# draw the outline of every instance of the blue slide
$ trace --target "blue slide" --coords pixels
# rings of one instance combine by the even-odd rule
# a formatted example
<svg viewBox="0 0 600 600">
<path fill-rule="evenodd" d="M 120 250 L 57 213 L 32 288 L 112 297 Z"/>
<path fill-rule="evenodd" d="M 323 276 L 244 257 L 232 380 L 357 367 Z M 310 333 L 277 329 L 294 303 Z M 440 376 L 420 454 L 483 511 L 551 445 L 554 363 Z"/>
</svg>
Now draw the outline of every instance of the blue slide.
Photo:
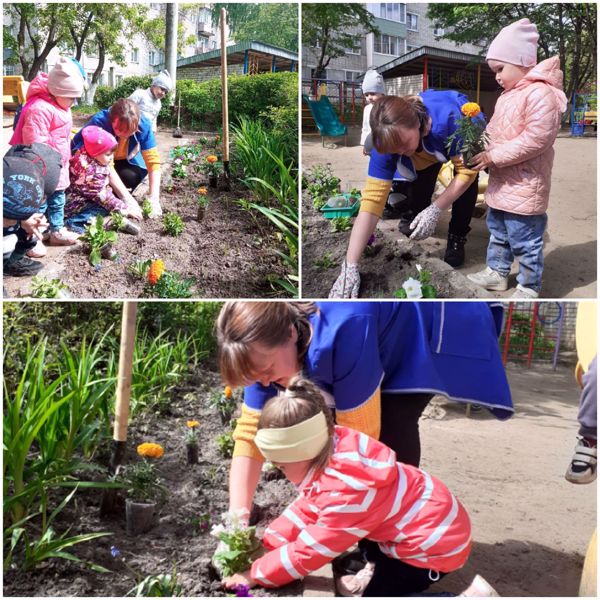
<svg viewBox="0 0 600 600">
<path fill-rule="evenodd" d="M 337 137 L 347 135 L 347 126 L 341 123 L 334 109 L 326 95 L 322 95 L 319 101 L 309 99 L 308 95 L 303 95 L 304 100 L 306 101 L 310 109 L 319 131 L 322 137 Z"/>
</svg>

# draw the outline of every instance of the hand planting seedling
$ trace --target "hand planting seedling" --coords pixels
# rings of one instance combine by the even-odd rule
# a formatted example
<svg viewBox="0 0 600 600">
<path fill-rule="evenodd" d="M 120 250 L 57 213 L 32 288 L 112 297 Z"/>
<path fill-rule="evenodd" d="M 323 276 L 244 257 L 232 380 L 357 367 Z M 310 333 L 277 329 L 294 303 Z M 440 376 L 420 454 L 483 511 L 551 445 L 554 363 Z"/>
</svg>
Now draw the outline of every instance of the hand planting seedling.
<svg viewBox="0 0 600 600">
<path fill-rule="evenodd" d="M 222 423 L 225 424 L 230 421 L 237 404 L 237 402 L 234 396 L 233 391 L 230 386 L 225 386 L 222 392 L 217 390 L 212 393 L 208 403 L 210 407 L 217 410 L 221 418 Z"/>
<path fill-rule="evenodd" d="M 255 527 L 248 527 L 246 520 L 246 510 L 226 512 L 222 516 L 222 523 L 212 526 L 211 534 L 219 540 L 224 548 L 216 552 L 213 558 L 213 562 L 224 578 L 236 573 L 240 573 L 248 569 L 252 563 L 254 556 L 260 548 L 260 543 L 256 536 Z"/>
<path fill-rule="evenodd" d="M 55 298 L 63 296 L 63 292 L 69 289 L 67 285 L 63 283 L 59 278 L 52 279 L 50 280 L 44 277 L 38 276 L 33 276 L 31 283 L 31 296 L 35 298 Z"/>
<path fill-rule="evenodd" d="M 351 217 L 338 217 L 331 219 L 331 226 L 330 228 L 332 232 L 341 232 L 346 231 L 352 228 L 352 224 Z"/>
<path fill-rule="evenodd" d="M 113 231 L 107 231 L 104 227 L 104 220 L 102 216 L 97 215 L 94 221 L 85 227 L 85 233 L 81 236 L 81 240 L 87 243 L 90 249 L 89 261 L 92 266 L 96 266 L 100 264 L 102 257 L 114 259 L 116 256 L 116 252 L 114 255 L 109 253 L 112 244 L 116 242 L 118 238 L 117 233 Z"/>
<path fill-rule="evenodd" d="M 437 293 L 434 287 L 430 284 L 431 278 L 431 272 L 423 269 L 418 263 L 416 266 L 418 273 L 418 279 L 408 278 L 402 285 L 401 289 L 397 290 L 394 294 L 395 297 L 407 299 L 432 298 L 437 297 Z"/>
<path fill-rule="evenodd" d="M 169 235 L 176 237 L 180 235 L 183 231 L 185 226 L 180 216 L 175 213 L 171 212 L 164 215 L 163 220 L 164 231 Z"/>
</svg>

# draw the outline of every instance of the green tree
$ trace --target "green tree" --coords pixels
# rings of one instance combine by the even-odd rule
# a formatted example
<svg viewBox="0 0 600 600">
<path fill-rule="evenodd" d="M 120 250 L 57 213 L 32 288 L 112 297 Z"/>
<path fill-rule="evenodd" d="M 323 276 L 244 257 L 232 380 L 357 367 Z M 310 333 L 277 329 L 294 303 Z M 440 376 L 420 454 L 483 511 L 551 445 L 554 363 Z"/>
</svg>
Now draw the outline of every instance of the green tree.
<svg viewBox="0 0 600 600">
<path fill-rule="evenodd" d="M 460 43 L 484 43 L 481 55 L 485 55 L 486 48 L 501 28 L 521 18 L 527 17 L 537 25 L 540 34 L 539 45 L 539 56 L 543 59 L 558 55 L 565 78 L 564 86 L 567 97 L 571 97 L 574 92 L 584 88 L 595 81 L 597 48 L 597 4 L 555 3 L 551 4 L 537 3 L 527 3 L 503 4 L 429 4 L 427 15 L 436 26 L 445 28 L 445 38 Z"/>
<path fill-rule="evenodd" d="M 271 4 L 213 4 L 212 15 L 213 22 L 218 23 L 221 8 L 226 8 L 231 37 L 237 42 L 252 41 L 259 41 L 292 51 L 298 52 L 298 4 L 284 4 L 275 3 Z"/>
<path fill-rule="evenodd" d="M 361 37 L 369 33 L 378 33 L 378 29 L 375 24 L 373 15 L 361 4 L 343 3 L 345 4 L 302 4 L 302 40 L 303 46 L 314 47 L 318 57 L 314 76 L 317 78 L 322 77 L 330 61 L 334 58 L 344 55 L 348 49 L 356 49 L 360 48 Z"/>
</svg>

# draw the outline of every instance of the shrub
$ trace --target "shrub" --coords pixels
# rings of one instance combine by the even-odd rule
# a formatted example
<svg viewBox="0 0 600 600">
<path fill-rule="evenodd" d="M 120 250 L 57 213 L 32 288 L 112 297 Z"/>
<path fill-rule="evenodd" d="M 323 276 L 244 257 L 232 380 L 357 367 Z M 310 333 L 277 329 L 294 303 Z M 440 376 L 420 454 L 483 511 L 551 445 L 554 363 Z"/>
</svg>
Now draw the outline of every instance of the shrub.
<svg viewBox="0 0 600 600">
<path fill-rule="evenodd" d="M 185 226 L 180 216 L 175 213 L 171 212 L 164 215 L 163 220 L 164 231 L 168 234 L 175 237 L 180 235 L 183 231 Z"/>
</svg>

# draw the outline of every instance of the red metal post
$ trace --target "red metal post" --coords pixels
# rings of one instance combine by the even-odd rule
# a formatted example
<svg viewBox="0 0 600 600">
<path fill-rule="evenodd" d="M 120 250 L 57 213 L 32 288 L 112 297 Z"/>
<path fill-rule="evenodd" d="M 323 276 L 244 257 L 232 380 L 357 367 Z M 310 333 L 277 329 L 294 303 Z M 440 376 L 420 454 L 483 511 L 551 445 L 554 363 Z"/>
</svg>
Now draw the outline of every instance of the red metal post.
<svg viewBox="0 0 600 600">
<path fill-rule="evenodd" d="M 528 349 L 527 360 L 527 367 L 530 368 L 532 360 L 533 353 L 535 340 L 535 329 L 538 313 L 539 307 L 539 303 L 533 303 L 534 308 L 533 313 L 531 324 L 530 336 Z"/>
<path fill-rule="evenodd" d="M 356 86 L 352 85 L 352 98 L 351 102 L 352 110 L 352 125 L 354 126 L 356 125 L 355 104 L 355 87 Z"/>
<path fill-rule="evenodd" d="M 426 91 L 428 88 L 428 57 L 426 56 L 424 57 L 423 78 L 423 91 Z"/>
<path fill-rule="evenodd" d="M 343 92 L 343 83 L 341 80 L 339 83 L 339 89 L 340 109 L 340 119 L 341 123 L 344 123 L 344 113 Z"/>
<path fill-rule="evenodd" d="M 512 301 L 509 305 L 508 315 L 504 330 L 505 332 L 505 338 L 503 352 L 503 364 L 506 365 L 508 357 L 510 342 L 510 335 L 512 324 L 513 309 L 514 307 Z"/>
</svg>

